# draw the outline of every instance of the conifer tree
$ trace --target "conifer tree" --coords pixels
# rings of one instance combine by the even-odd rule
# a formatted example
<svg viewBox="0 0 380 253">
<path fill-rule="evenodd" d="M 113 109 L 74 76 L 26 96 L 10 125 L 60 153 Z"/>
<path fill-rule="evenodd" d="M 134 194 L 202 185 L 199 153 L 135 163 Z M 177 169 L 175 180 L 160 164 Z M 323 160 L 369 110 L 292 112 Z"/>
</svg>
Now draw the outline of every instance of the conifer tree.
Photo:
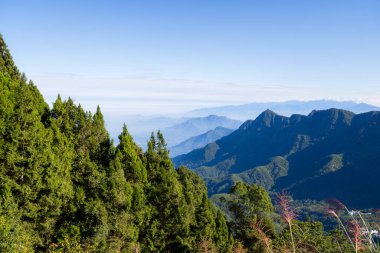
<svg viewBox="0 0 380 253">
<path fill-rule="evenodd" d="M 0 37 L 0 247 L 0 252 L 128 252 L 139 249 L 143 252 L 196 252 L 201 241 L 207 241 L 221 252 L 230 252 L 228 244 L 232 245 L 227 228 L 225 218 L 208 200 L 206 187 L 200 177 L 185 168 L 174 169 L 164 137 L 161 132 L 152 135 L 146 152 L 136 145 L 125 125 L 119 137 L 119 143 L 115 148 L 105 127 L 104 118 L 99 106 L 94 114 L 87 112 L 70 98 L 63 100 L 59 95 L 50 109 L 35 85 L 19 72 L 1 36 Z"/>
<path fill-rule="evenodd" d="M 233 220 L 231 223 L 231 229 L 233 236 L 249 248 L 253 253 L 258 240 L 253 232 L 252 224 L 256 222 L 260 223 L 265 231 L 269 231 L 270 232 L 269 236 L 273 235 L 274 229 L 274 225 L 271 217 L 274 210 L 269 194 L 260 186 L 254 184 L 250 185 L 244 183 L 238 182 L 231 190 L 233 198 L 228 202 L 229 209 L 233 216 Z"/>
<path fill-rule="evenodd" d="M 139 182 L 143 183 L 147 181 L 147 172 L 144 165 L 142 160 L 143 158 L 143 153 L 141 149 L 133 141 L 132 136 L 128 133 L 127 126 L 124 124 L 122 132 L 119 136 L 119 144 L 116 149 L 116 158 L 121 160 L 120 161 L 124 164 L 125 168 L 124 172 L 129 181 Z"/>
<path fill-rule="evenodd" d="M 21 75 L 18 69 L 14 63 L 13 59 L 3 38 L 1 34 L 0 35 L 0 72 L 1 72 L 6 76 L 8 76 L 13 80 L 17 81 L 21 79 Z"/>
</svg>

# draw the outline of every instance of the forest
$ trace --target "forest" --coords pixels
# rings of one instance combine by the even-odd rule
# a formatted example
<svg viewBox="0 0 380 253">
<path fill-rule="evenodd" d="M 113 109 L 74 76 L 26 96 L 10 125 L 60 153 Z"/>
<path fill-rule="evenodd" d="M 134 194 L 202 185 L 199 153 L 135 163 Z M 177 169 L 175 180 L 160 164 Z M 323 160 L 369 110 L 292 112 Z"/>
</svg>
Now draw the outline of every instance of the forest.
<svg viewBox="0 0 380 253">
<path fill-rule="evenodd" d="M 345 206 L 337 201 L 325 212 L 336 219 L 336 229 L 325 231 L 321 222 L 313 220 L 301 221 L 297 219 L 297 209 L 286 192 L 272 196 L 263 188 L 254 184 L 237 183 L 232 188 L 228 198 L 222 200 L 229 210 L 229 217 L 209 200 L 205 184 L 197 174 L 183 166 L 174 168 L 164 137 L 160 131 L 151 135 L 145 152 L 135 143 L 125 124 L 116 146 L 110 138 L 100 108 L 93 114 L 75 103 L 72 99 L 63 100 L 59 95 L 51 108 L 46 102 L 34 83 L 18 70 L 2 37 L 0 39 L 0 252 L 227 252 L 378 252 L 378 248 L 360 212 L 341 220 L 341 213 L 347 213 Z"/>
</svg>

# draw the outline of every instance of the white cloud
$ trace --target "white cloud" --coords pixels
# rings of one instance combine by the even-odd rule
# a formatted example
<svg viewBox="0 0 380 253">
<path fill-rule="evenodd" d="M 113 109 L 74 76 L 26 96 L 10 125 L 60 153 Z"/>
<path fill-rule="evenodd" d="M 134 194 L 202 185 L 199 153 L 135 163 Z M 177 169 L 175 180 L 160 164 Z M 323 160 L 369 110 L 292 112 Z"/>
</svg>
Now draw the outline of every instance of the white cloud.
<svg viewBox="0 0 380 253">
<path fill-rule="evenodd" d="M 162 78 L 152 74 L 140 76 L 129 76 L 117 78 L 103 77 L 91 77 L 69 74 L 32 75 L 32 79 L 45 97 L 50 102 L 54 101 L 58 94 L 65 98 L 71 96 L 77 103 L 81 103 L 86 110 L 94 110 L 99 103 L 103 111 L 109 115 L 130 115 L 135 114 L 152 115 L 175 114 L 197 108 L 230 104 L 239 104 L 253 102 L 260 102 L 294 100 L 307 100 L 327 98 L 339 100 L 352 100 L 362 102 L 367 102 L 380 105 L 380 92 L 375 89 L 366 90 L 361 88 L 343 90 L 338 87 L 331 87 L 322 89 L 318 87 L 306 88 L 277 85 L 238 84 L 234 83 Z"/>
<path fill-rule="evenodd" d="M 238 104 L 256 101 L 280 101 L 292 99 L 313 99 L 314 92 L 300 88 L 277 85 L 250 85 L 246 84 L 242 85 L 233 83 L 161 78 L 145 76 L 129 76 L 118 78 L 96 77 L 90 77 L 66 74 L 51 74 L 47 75 L 35 75 L 31 77 L 49 102 L 53 102 L 59 93 L 63 97 L 71 96 L 76 102 L 81 103 L 87 110 L 93 110 L 98 103 L 104 112 L 111 114 L 118 114 L 122 115 L 135 114 L 168 114 L 179 113 L 201 107 L 231 104 Z"/>
</svg>

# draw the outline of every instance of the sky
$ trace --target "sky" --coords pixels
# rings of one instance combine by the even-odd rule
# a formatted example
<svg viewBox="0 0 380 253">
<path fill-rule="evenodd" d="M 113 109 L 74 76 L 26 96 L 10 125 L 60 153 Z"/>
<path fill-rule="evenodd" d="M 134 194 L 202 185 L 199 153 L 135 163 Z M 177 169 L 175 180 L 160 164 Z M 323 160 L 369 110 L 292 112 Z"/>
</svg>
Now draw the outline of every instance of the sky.
<svg viewBox="0 0 380 253">
<path fill-rule="evenodd" d="M 178 113 L 197 108 L 220 105 L 275 101 L 325 99 L 350 100 L 380 105 L 380 0 L 320 0 L 316 1 L 294 0 L 127 0 L 95 0 L 35 1 L 0 0 L 1 11 L 0 32 L 3 36 L 19 69 L 32 79 L 47 100 L 52 103 L 59 93 L 64 97 L 70 96 L 89 110 L 93 110 L 98 103 L 106 114 L 119 115 L 161 115 Z"/>
</svg>

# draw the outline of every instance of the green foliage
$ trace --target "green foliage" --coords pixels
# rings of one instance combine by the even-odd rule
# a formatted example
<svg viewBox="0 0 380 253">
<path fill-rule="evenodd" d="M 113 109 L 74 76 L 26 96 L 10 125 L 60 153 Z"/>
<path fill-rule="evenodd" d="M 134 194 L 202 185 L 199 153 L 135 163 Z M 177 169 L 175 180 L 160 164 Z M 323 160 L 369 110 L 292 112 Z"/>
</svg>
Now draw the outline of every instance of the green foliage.
<svg viewBox="0 0 380 253">
<path fill-rule="evenodd" d="M 302 252 L 306 253 L 309 252 L 324 252 L 328 253 L 343 252 L 352 252 L 352 248 L 348 240 L 344 237 L 343 233 L 336 230 L 325 233 L 323 229 L 323 225 L 319 222 L 307 222 L 295 221 L 292 227 L 293 231 L 293 235 L 295 239 L 296 251 L 301 253 Z M 283 252 L 284 249 L 291 250 L 291 245 L 288 243 L 291 241 L 290 236 L 289 229 L 285 228 L 280 234 L 279 233 L 274 241 L 273 239 L 273 252 Z"/>
<path fill-rule="evenodd" d="M 250 252 L 278 253 L 282 252 L 297 252 L 295 253 L 318 252 L 334 253 L 337 252 L 352 252 L 353 249 L 348 239 L 341 230 L 324 231 L 322 223 L 311 221 L 299 221 L 295 219 L 295 212 L 289 205 L 285 212 L 287 213 L 278 214 L 274 213 L 274 208 L 267 192 L 261 186 L 242 183 L 237 183 L 232 189 L 230 194 L 224 194 L 219 196 L 219 204 L 223 204 L 221 207 L 228 206 L 231 219 L 229 228 L 237 243 L 235 247 L 235 251 L 246 249 Z M 283 195 L 285 200 L 290 199 L 289 196 Z M 295 247 L 293 251 L 293 242 Z M 285 204 L 290 205 L 290 203 Z"/>
<path fill-rule="evenodd" d="M 51 110 L 34 84 L 18 71 L 1 36 L 0 37 L 0 252 L 179 252 L 196 252 L 200 242 L 208 240 L 219 252 L 230 252 L 231 240 L 224 215 L 209 202 L 205 185 L 196 174 L 184 168 L 175 169 L 169 156 L 167 145 L 161 132 L 151 136 L 146 153 L 136 145 L 125 125 L 119 137 L 119 143 L 115 148 L 104 125 L 104 119 L 99 107 L 93 115 L 74 103 L 73 99 L 63 100 L 58 96 Z"/>
<path fill-rule="evenodd" d="M 250 245 L 249 248 L 252 252 L 254 250 L 258 240 L 257 235 L 255 237 L 253 223 L 260 223 L 264 230 L 269 231 L 268 236 L 273 236 L 274 229 L 274 225 L 272 221 L 272 213 L 274 209 L 267 191 L 259 185 L 250 185 L 238 182 L 232 189 L 231 192 L 234 198 L 228 202 L 229 210 L 233 217 L 230 227 L 235 238 L 242 242 L 245 246 Z"/>
<path fill-rule="evenodd" d="M 7 76 L 11 77 L 14 80 L 20 80 L 22 76 L 21 75 L 19 71 L 15 65 L 13 59 L 1 34 L 0 35 L 0 72 Z"/>
</svg>

